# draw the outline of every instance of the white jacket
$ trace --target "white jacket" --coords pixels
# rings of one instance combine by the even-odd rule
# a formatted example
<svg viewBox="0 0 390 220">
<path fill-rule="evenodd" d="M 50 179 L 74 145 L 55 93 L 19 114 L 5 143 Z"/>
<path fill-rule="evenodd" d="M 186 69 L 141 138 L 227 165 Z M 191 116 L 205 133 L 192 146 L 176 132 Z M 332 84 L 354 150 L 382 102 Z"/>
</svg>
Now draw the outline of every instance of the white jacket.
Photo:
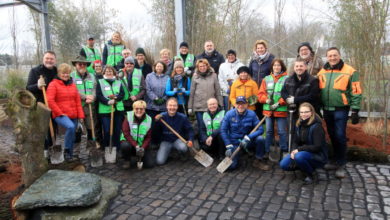
<svg viewBox="0 0 390 220">
<path fill-rule="evenodd" d="M 227 93 L 228 88 L 229 90 L 228 79 L 232 79 L 232 82 L 238 78 L 238 76 L 236 72 L 239 67 L 244 66 L 239 60 L 240 59 L 236 59 L 236 61 L 232 63 L 229 63 L 227 59 L 226 59 L 225 63 L 221 64 L 219 70 L 218 78 L 221 89 L 222 96 L 229 96 Z"/>
</svg>

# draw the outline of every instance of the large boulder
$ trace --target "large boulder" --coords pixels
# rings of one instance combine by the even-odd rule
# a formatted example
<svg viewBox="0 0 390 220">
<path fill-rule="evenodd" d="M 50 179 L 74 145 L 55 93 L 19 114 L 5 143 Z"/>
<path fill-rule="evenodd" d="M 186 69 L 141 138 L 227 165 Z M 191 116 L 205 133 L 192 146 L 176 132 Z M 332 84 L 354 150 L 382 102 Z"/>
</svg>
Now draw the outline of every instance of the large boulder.
<svg viewBox="0 0 390 220">
<path fill-rule="evenodd" d="M 91 220 L 102 219 L 111 199 L 117 195 L 120 184 L 117 182 L 104 177 L 100 177 L 103 191 L 101 199 L 97 204 L 87 207 L 63 208 L 44 208 L 34 211 L 32 219 L 49 220 L 56 219 L 67 220 L 65 219 L 80 220 Z"/>
<path fill-rule="evenodd" d="M 93 174 L 59 170 L 50 170 L 43 175 L 32 184 L 17 200 L 13 206 L 18 210 L 28 210 L 43 207 L 72 207 L 89 206 L 97 203 L 100 199 L 102 195 L 102 190 L 101 181 L 99 177 Z"/>
</svg>

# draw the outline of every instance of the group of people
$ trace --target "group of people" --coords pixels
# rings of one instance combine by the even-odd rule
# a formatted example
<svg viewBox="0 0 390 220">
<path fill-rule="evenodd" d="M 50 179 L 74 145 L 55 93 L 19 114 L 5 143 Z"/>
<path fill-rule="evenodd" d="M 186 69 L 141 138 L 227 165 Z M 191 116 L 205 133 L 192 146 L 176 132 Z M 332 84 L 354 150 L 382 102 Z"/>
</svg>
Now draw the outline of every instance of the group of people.
<svg viewBox="0 0 390 220">
<path fill-rule="evenodd" d="M 238 146 L 248 152 L 254 152 L 255 156 L 253 166 L 263 170 L 271 169 L 266 160 L 271 146 L 276 144 L 274 130 L 276 123 L 279 139 L 278 144 L 284 156 L 279 165 L 285 170 L 300 169 L 307 174 L 305 183 L 312 183 L 315 178 L 315 169 L 323 166 L 327 169 L 336 169 L 336 176 L 342 179 L 345 175 L 346 153 L 346 126 L 350 109 L 352 110 L 352 123 L 358 123 L 358 113 L 362 96 L 358 72 L 342 61 L 339 48 L 331 47 L 326 52 L 327 63 L 323 64 L 321 58 L 315 54 L 310 44 L 306 42 L 299 45 L 297 58 L 288 70 L 282 59 L 276 58 L 269 52 L 267 43 L 262 39 L 255 42 L 252 55 L 248 67 L 240 62 L 235 51 L 231 49 L 227 51 L 226 58 L 216 50 L 212 41 L 205 41 L 204 52 L 196 56 L 189 53 L 189 45 L 185 42 L 181 42 L 178 55 L 172 59 L 169 49 L 160 50 L 160 59 L 151 66 L 146 63 L 146 54 L 143 48 L 138 48 L 133 58 L 131 50 L 127 50 L 119 32 L 115 32 L 105 46 L 101 57 L 99 50 L 94 47 L 94 38 L 90 37 L 77 58 L 71 61 L 74 71 L 69 64 L 63 63 L 56 67 L 56 54 L 50 50 L 44 54 L 43 63 L 30 71 L 26 88 L 35 95 L 38 101 L 43 102 L 42 87 L 47 88 L 48 105 L 52 111 L 52 117 L 58 125 L 66 128 L 65 141 L 65 159 L 72 160 L 74 143 L 79 142 L 80 136 L 76 130 L 79 124 L 85 124 L 87 128 L 87 138 L 91 140 L 91 127 L 93 123 L 97 139 L 103 147 L 108 147 L 111 137 L 113 146 L 120 148 L 125 162 L 122 167 L 128 168 L 133 155 L 142 158 L 146 167 L 165 164 L 172 149 L 176 149 L 181 154 L 185 154 L 192 145 L 196 136 L 202 149 L 219 159 L 230 156 Z M 328 132 L 334 151 L 334 160 L 328 161 L 328 152 L 321 118 L 325 120 Z M 150 144 L 160 145 L 155 159 L 151 156 Z M 162 121 L 170 126 L 188 142 L 183 143 Z M 265 139 L 263 126 L 253 130 L 263 117 L 265 117 Z M 234 159 L 230 169 L 238 168 L 239 154 Z M 197 130 L 193 129 L 190 119 L 193 114 L 196 118 Z M 52 145 L 49 134 L 44 147 Z M 288 132 L 293 133 L 291 142 L 287 141 Z M 113 136 L 110 135 L 110 125 L 113 120 Z M 289 124 L 292 129 L 288 131 Z"/>
</svg>

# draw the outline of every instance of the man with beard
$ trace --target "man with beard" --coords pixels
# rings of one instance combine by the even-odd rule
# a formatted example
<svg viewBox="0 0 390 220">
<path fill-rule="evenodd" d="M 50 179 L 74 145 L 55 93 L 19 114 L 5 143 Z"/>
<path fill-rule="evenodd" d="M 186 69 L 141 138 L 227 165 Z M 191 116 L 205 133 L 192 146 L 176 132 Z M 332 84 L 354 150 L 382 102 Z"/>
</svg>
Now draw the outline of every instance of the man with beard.
<svg viewBox="0 0 390 220">
<path fill-rule="evenodd" d="M 216 50 L 215 49 L 213 42 L 210 40 L 209 40 L 205 42 L 204 47 L 204 52 L 196 56 L 197 61 L 198 60 L 203 59 L 207 59 L 207 60 L 212 68 L 213 68 L 215 73 L 218 75 L 219 71 L 219 67 L 223 62 L 224 64 L 225 60 L 222 54 L 221 54 Z"/>
<path fill-rule="evenodd" d="M 93 37 L 89 37 L 87 41 L 87 45 L 85 46 L 81 49 L 79 54 L 82 56 L 86 57 L 86 60 L 90 62 L 92 64 L 87 67 L 87 71 L 90 73 L 94 73 L 93 65 L 94 61 L 99 60 L 101 60 L 100 51 L 96 48 L 94 48 L 95 41 Z"/>
<path fill-rule="evenodd" d="M 310 75 L 316 76 L 319 71 L 320 71 L 324 64 L 320 56 L 315 56 L 315 53 L 312 48 L 309 42 L 304 42 L 299 45 L 297 59 L 302 59 L 306 62 L 307 66 L 307 69 Z M 294 71 L 294 65 L 293 63 L 290 67 L 288 72 L 290 76 L 293 75 Z"/>
</svg>

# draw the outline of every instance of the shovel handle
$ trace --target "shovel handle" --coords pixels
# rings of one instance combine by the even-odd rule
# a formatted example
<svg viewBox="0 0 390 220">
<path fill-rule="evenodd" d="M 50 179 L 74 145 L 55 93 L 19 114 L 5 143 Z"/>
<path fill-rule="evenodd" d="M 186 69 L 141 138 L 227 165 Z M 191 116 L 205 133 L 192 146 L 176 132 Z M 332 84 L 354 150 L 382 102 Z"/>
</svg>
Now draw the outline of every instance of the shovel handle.
<svg viewBox="0 0 390 220">
<path fill-rule="evenodd" d="M 50 133 L 52 140 L 54 146 L 55 139 L 54 130 L 52 121 L 51 116 L 49 122 L 49 127 Z M 46 90 L 45 86 L 44 85 L 42 88 L 42 91 L 44 99 L 45 104 L 48 109 L 49 107 L 47 99 Z M 43 78 L 42 74 L 41 76 L 40 74 L 40 78 Z"/>
<path fill-rule="evenodd" d="M 161 118 L 160 117 L 160 121 L 173 133 L 182 141 L 185 143 L 187 143 L 187 141 L 177 132 L 166 122 Z"/>
<path fill-rule="evenodd" d="M 113 128 L 114 114 L 114 107 L 115 106 L 111 105 L 110 121 L 110 136 L 114 135 L 113 134 Z"/>
<path fill-rule="evenodd" d="M 96 138 L 95 136 L 94 125 L 92 113 L 92 110 L 91 103 L 89 103 L 88 106 L 89 107 L 90 121 L 92 135 L 92 139 L 95 140 Z"/>
</svg>

